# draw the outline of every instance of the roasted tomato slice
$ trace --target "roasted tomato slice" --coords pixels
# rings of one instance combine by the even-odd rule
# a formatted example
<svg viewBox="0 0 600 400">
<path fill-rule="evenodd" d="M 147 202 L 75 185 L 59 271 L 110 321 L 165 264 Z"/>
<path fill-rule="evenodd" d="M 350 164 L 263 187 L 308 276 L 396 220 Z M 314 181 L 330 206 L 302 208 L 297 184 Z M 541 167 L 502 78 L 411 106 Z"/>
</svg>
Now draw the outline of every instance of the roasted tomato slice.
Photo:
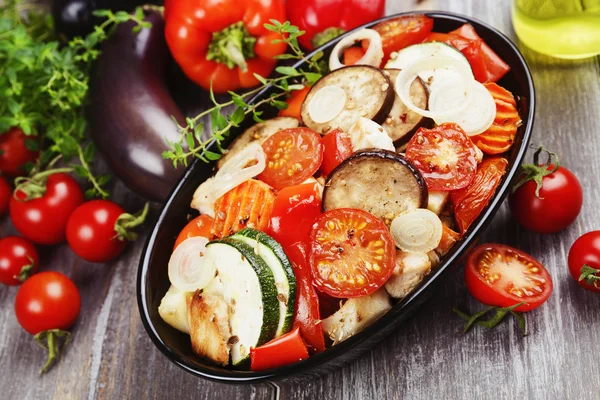
<svg viewBox="0 0 600 400">
<path fill-rule="evenodd" d="M 413 162 L 426 180 L 429 190 L 438 191 L 449 191 L 463 188 L 469 185 L 475 176 L 477 166 L 476 147 L 460 126 L 454 123 L 444 123 L 433 129 L 420 128 L 408 143 L 406 151 L 406 158 Z"/>
<path fill-rule="evenodd" d="M 472 183 L 466 188 L 452 192 L 450 196 L 454 207 L 456 221 L 461 233 L 465 232 L 475 220 L 496 192 L 496 189 L 506 171 L 508 164 L 507 160 L 503 158 L 490 158 L 483 161 L 480 166 Z"/>
<path fill-rule="evenodd" d="M 316 132 L 308 128 L 303 127 L 282 130 L 271 137 L 262 145 L 266 155 L 267 166 L 263 172 L 258 178 L 276 189 L 281 189 L 285 187 L 300 184 L 316 173 L 322 163 L 323 155 L 323 148 L 320 135 Z"/>
<path fill-rule="evenodd" d="M 324 148 L 324 155 L 322 164 L 320 169 L 323 174 L 327 175 L 333 171 L 337 166 L 351 155 L 353 151 L 350 137 L 340 129 L 335 129 L 326 134 L 322 139 L 322 141 Z"/>
<path fill-rule="evenodd" d="M 514 309 L 518 311 L 529 311 L 538 307 L 548 299 L 553 289 L 552 280 L 548 272 L 542 264 L 531 256 L 519 250 L 500 244 L 484 244 L 477 247 L 469 254 L 465 268 L 465 283 L 472 296 L 482 303 L 493 306 L 508 307 L 520 303 L 526 303 Z"/>
<path fill-rule="evenodd" d="M 392 52 L 400 50 L 410 45 L 422 42 L 426 38 L 433 28 L 433 19 L 423 15 L 415 15 L 413 16 L 402 16 L 382 22 L 373 27 L 380 35 L 382 40 L 384 55 L 383 65 L 385 65 Z M 363 42 L 363 47 L 368 47 L 368 43 Z"/>
<path fill-rule="evenodd" d="M 344 298 L 368 295 L 384 285 L 391 275 L 395 265 L 396 251 L 393 239 L 385 224 L 374 216 L 364 211 L 356 209 L 334 209 L 323 214 L 314 226 L 311 235 L 311 244 L 310 263 L 314 279 L 314 283 L 317 289 L 334 297 Z"/>
</svg>

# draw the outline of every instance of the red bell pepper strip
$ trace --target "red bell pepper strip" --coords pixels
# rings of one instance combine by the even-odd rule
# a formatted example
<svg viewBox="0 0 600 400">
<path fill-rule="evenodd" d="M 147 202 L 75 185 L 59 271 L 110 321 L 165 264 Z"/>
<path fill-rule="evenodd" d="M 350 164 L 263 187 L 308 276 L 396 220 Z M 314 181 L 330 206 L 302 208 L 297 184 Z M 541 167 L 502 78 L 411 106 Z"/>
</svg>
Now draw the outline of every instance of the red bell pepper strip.
<svg viewBox="0 0 600 400">
<path fill-rule="evenodd" d="M 307 32 L 297 39 L 304 48 L 311 50 L 331 40 L 344 32 L 355 28 L 366 23 L 383 17 L 385 9 L 385 0 L 287 0 L 286 5 L 287 17 L 292 24 Z"/>
<path fill-rule="evenodd" d="M 273 18 L 281 22 L 286 21 L 283 0 L 248 0 L 241 2 L 234 0 L 169 0 L 165 6 L 166 25 L 165 30 L 166 41 L 174 58 L 187 76 L 207 91 L 211 88 L 216 93 L 222 93 L 232 90 L 256 86 L 260 82 L 255 78 L 254 73 L 266 77 L 271 73 L 277 61 L 274 57 L 286 51 L 286 43 L 271 43 L 277 39 L 282 39 L 278 33 L 269 31 L 263 26 Z"/>
<path fill-rule="evenodd" d="M 259 347 L 250 349 L 251 370 L 258 371 L 271 369 L 291 364 L 308 358 L 308 353 L 307 348 L 300 335 L 299 328 L 295 328 L 294 330 Z"/>
</svg>

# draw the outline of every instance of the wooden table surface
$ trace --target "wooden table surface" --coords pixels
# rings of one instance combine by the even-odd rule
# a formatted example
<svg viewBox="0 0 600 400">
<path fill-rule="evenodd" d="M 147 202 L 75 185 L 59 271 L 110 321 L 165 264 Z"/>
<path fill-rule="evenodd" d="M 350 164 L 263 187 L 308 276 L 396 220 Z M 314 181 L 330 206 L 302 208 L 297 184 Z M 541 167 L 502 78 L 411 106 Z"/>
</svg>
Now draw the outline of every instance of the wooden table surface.
<svg viewBox="0 0 600 400">
<path fill-rule="evenodd" d="M 82 297 L 82 312 L 73 330 L 73 339 L 60 363 L 42 377 L 37 373 L 45 358 L 44 353 L 18 325 L 13 310 L 16 287 L 0 288 L 0 399 L 92 399 L 96 398 L 173 399 L 457 399 L 467 398 L 600 399 L 600 306 L 600 295 L 581 290 L 569 276 L 566 260 L 570 245 L 583 233 L 600 228 L 600 213 L 595 199 L 600 199 L 600 136 L 600 63 L 598 58 L 575 62 L 560 61 L 537 55 L 520 45 L 533 73 L 537 94 L 537 110 L 533 142 L 541 143 L 562 155 L 562 162 L 580 178 L 585 196 L 583 211 L 574 225 L 559 234 L 543 235 L 525 232 L 514 223 L 505 204 L 488 229 L 483 240 L 515 246 L 535 256 L 548 268 L 555 282 L 554 292 L 545 306 L 528 314 L 529 336 L 523 338 L 511 320 L 492 330 L 477 328 L 464 335 L 458 333 L 463 323 L 452 311 L 453 306 L 473 311 L 482 308 L 466 291 L 459 264 L 449 275 L 442 289 L 415 317 L 370 351 L 338 371 L 320 378 L 283 384 L 278 387 L 269 384 L 238 386 L 217 384 L 197 378 L 179 369 L 158 351 L 147 336 L 140 319 L 135 296 L 135 283 L 138 261 L 150 224 L 146 226 L 139 240 L 116 261 L 108 265 L 89 264 L 76 258 L 66 245 L 42 250 L 42 270 L 59 270 L 71 277 L 80 289 Z M 510 0 L 471 0 L 431 1 L 388 0 L 387 14 L 416 9 L 447 10 L 472 16 L 491 24 L 518 42 L 511 25 Z M 131 211 L 139 209 L 144 202 L 117 182 L 113 190 L 115 199 Z M 14 233 L 6 219 L 2 224 L 2 236 Z"/>
</svg>

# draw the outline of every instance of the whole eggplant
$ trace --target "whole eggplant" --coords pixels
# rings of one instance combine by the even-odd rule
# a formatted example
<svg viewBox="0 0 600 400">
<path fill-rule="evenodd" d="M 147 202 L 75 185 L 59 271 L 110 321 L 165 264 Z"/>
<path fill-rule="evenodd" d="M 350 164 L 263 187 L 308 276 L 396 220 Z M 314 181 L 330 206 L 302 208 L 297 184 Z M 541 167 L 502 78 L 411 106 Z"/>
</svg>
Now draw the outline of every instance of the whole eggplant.
<svg viewBox="0 0 600 400">
<path fill-rule="evenodd" d="M 106 9 L 114 11 L 130 11 L 139 5 L 148 4 L 162 4 L 161 0 L 52 0 L 51 9 L 55 24 L 56 31 L 69 37 L 79 36 L 83 36 L 92 31 L 94 25 L 98 24 L 101 20 L 93 16 L 93 11 L 102 9 Z"/>
<path fill-rule="evenodd" d="M 182 173 L 184 168 L 177 170 L 170 161 L 164 159 L 161 155 L 168 147 L 167 141 L 176 141 L 180 135 L 172 116 L 181 124 L 186 123 L 183 115 L 170 94 L 166 83 L 167 67 L 172 62 L 164 36 L 164 20 L 156 11 L 147 11 L 146 18 L 153 26 L 138 33 L 132 33 L 133 23 L 120 24 L 113 35 L 104 43 L 101 54 L 90 79 L 90 106 L 88 112 L 88 120 L 92 137 L 110 168 L 130 189 L 151 200 L 163 202 Z"/>
</svg>

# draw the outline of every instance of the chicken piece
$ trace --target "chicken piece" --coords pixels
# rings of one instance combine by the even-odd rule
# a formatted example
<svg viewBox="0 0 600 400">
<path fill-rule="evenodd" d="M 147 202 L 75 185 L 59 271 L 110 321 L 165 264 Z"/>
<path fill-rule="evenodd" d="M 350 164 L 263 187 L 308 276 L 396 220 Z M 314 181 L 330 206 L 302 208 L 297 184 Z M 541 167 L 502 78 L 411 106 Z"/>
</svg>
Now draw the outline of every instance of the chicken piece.
<svg viewBox="0 0 600 400">
<path fill-rule="evenodd" d="M 430 257 L 425 253 L 407 252 L 397 251 L 396 266 L 390 279 L 386 282 L 385 287 L 390 296 L 400 299 L 406 296 L 422 281 L 424 277 L 430 273 L 432 264 Z"/>
<path fill-rule="evenodd" d="M 204 294 L 199 290 L 194 293 L 190 303 L 188 315 L 192 348 L 195 353 L 201 357 L 205 357 L 219 364 L 224 366 L 229 363 L 229 352 L 228 341 L 231 336 L 229 325 L 229 317 L 228 306 L 225 300 L 215 295 Z"/>
<path fill-rule="evenodd" d="M 162 299 L 158 309 L 159 314 L 166 323 L 176 329 L 184 333 L 189 334 L 190 330 L 188 319 L 188 307 L 193 293 L 189 292 L 184 292 L 171 285 L 168 291 Z"/>
</svg>

